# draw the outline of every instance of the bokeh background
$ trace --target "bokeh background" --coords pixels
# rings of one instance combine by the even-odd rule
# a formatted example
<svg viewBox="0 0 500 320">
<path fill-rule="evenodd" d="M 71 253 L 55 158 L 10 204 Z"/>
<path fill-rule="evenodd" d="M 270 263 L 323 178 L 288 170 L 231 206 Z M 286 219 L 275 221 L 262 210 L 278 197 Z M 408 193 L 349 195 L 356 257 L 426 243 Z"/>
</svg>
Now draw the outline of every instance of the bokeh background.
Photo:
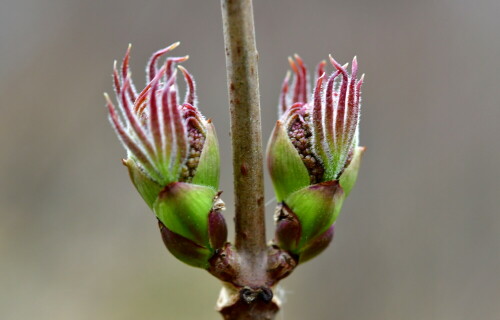
<svg viewBox="0 0 500 320">
<path fill-rule="evenodd" d="M 500 62 L 500 2 L 496 0 L 354 0 L 254 1 L 259 62 L 264 136 L 267 140 L 276 119 L 276 107 L 281 81 L 288 67 L 287 57 L 297 51 L 311 67 L 331 53 L 343 63 L 358 55 L 361 71 L 367 73 L 363 94 L 361 143 L 368 147 L 356 188 L 346 203 L 338 223 L 335 241 L 326 253 L 297 269 L 281 286 L 286 302 L 278 319 L 407 320 L 500 319 Z M 102 91 L 111 92 L 112 60 L 121 58 L 129 42 L 133 43 L 132 68 L 137 84 L 143 84 L 145 63 L 153 51 L 178 40 L 183 43 L 174 54 L 190 54 L 191 58 L 185 65 L 196 77 L 201 108 L 215 122 L 222 148 L 222 187 L 230 226 L 233 204 L 225 64 L 219 1 L 171 0 L 131 1 L 35 0 L 1 0 L 0 11 L 0 320 L 90 319 L 220 319 L 214 308 L 220 284 L 205 272 L 185 266 L 169 255 L 161 242 L 155 219 L 134 189 L 120 160 L 125 154 L 107 120 Z M 270 222 L 273 203 L 267 207 Z M 268 183 L 267 200 L 273 197 Z"/>
</svg>

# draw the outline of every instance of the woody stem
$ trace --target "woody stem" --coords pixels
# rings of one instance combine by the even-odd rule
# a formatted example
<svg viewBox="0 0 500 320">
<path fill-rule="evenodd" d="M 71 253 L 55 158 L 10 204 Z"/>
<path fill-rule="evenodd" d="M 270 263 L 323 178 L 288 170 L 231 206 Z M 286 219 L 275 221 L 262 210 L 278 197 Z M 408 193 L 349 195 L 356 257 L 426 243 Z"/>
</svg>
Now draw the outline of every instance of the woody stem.
<svg viewBox="0 0 500 320">
<path fill-rule="evenodd" d="M 220 311 L 224 318 L 230 320 L 244 320 L 273 319 L 279 307 L 271 301 L 272 291 L 267 287 L 268 273 L 268 259 L 265 235 L 264 203 L 263 154 L 261 131 L 260 99 L 258 75 L 258 53 L 256 48 L 252 0 L 221 0 L 226 60 L 230 110 L 235 202 L 235 229 L 236 233 L 235 248 L 236 263 L 238 272 L 232 284 L 241 284 L 228 291 L 230 303 L 220 307 Z"/>
<path fill-rule="evenodd" d="M 230 112 L 231 116 L 231 129 L 233 161 L 236 225 L 236 247 L 239 252 L 248 255 L 248 259 L 258 260 L 266 248 L 264 212 L 263 155 L 261 132 L 260 100 L 258 76 L 258 53 L 256 48 L 252 4 L 252 0 L 221 0 L 226 57 Z"/>
</svg>

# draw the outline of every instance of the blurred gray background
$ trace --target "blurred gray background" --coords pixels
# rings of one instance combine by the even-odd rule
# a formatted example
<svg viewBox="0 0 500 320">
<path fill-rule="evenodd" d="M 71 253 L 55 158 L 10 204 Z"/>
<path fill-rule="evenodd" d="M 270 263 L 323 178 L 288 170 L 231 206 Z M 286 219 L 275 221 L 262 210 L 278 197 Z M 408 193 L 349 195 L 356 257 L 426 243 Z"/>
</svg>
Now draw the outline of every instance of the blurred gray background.
<svg viewBox="0 0 500 320">
<path fill-rule="evenodd" d="M 414 320 L 500 319 L 500 75 L 500 2 L 496 0 L 425 0 L 421 1 L 371 0 L 254 1 L 259 56 L 264 138 L 268 138 L 275 121 L 280 84 L 288 67 L 287 57 L 297 51 L 311 68 L 331 53 L 343 63 L 357 54 L 361 71 L 366 73 L 360 143 L 368 147 L 356 188 L 346 202 L 338 223 L 335 241 L 326 253 L 297 269 L 282 285 L 286 300 L 279 319 Z M 112 60 L 121 58 L 129 42 L 133 43 L 132 68 L 136 84 L 143 84 L 145 63 L 153 51 L 178 40 L 183 42 L 174 54 L 191 54 L 185 65 L 196 77 L 201 110 L 215 122 L 222 147 L 222 187 L 228 208 L 226 219 L 232 225 L 232 188 L 225 64 L 219 1 L 183 0 L 121 1 L 45 0 L 4 0 L 0 1 L 0 305 L 0 320 L 49 319 L 152 319 L 220 319 L 214 308 L 220 285 L 204 271 L 185 266 L 169 255 L 163 245 L 153 216 L 134 189 L 120 160 L 125 154 L 107 120 L 102 91 L 111 92 Z M 267 200 L 273 197 L 268 183 Z M 269 219 L 275 204 L 268 206 Z"/>
</svg>

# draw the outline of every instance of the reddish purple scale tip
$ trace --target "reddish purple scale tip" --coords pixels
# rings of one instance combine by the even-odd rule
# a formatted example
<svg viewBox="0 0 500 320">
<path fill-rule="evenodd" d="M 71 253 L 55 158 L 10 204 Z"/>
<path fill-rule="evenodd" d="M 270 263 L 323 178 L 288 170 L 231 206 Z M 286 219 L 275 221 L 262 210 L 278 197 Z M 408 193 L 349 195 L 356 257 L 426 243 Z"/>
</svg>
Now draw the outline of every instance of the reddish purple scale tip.
<svg viewBox="0 0 500 320">
<path fill-rule="evenodd" d="M 177 70 L 173 66 L 187 60 L 188 56 L 166 58 L 162 66 L 158 68 L 158 60 L 164 55 L 177 47 L 180 43 L 175 43 L 154 53 L 149 61 L 147 69 L 147 84 L 141 92 L 137 92 L 132 83 L 129 66 L 130 56 L 130 46 L 128 47 L 119 72 L 115 64 L 113 70 L 113 83 L 119 103 L 116 108 L 106 94 L 106 99 L 111 123 L 123 144 L 128 151 L 151 177 L 161 183 L 176 181 L 188 181 L 194 175 L 199 157 L 205 138 L 206 121 L 196 107 L 196 96 L 194 79 L 185 68 L 179 67 L 187 84 L 186 95 L 183 102 L 179 105 L 176 82 Z"/>
</svg>

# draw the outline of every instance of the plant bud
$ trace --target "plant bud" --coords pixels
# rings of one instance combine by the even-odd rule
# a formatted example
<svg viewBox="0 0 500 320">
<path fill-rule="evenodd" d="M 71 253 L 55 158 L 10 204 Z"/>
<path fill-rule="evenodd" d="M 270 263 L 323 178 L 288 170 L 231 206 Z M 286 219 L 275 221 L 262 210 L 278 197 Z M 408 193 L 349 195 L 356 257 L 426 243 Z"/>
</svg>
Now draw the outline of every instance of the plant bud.
<svg viewBox="0 0 500 320">
<path fill-rule="evenodd" d="M 127 166 L 132 182 L 147 204 L 155 213 L 159 221 L 162 237 L 168 248 L 177 258 L 191 265 L 206 268 L 208 261 L 216 250 L 223 245 L 227 237 L 227 232 L 224 220 L 220 212 L 224 207 L 218 193 L 220 162 L 217 138 L 214 127 L 210 120 L 206 120 L 198 110 L 194 79 L 185 68 L 179 66 L 186 83 L 186 93 L 183 103 L 179 102 L 177 86 L 177 73 L 176 64 L 187 60 L 189 56 L 181 57 L 168 57 L 162 66 L 158 69 L 158 59 L 179 45 L 176 43 L 153 54 L 147 68 L 147 86 L 140 92 L 136 91 L 132 81 L 129 69 L 130 46 L 119 71 L 115 65 L 113 74 L 114 84 L 118 102 L 117 108 L 106 95 L 110 121 L 127 152 L 127 158 L 122 161 Z"/>
<path fill-rule="evenodd" d="M 279 109 L 280 117 L 275 127 L 267 149 L 267 160 L 278 204 L 276 240 L 279 246 L 295 255 L 301 262 L 310 259 L 321 252 L 333 237 L 333 225 L 337 218 L 344 200 L 355 184 L 364 147 L 358 147 L 359 118 L 360 110 L 360 92 L 363 79 L 357 80 L 357 60 L 353 60 L 351 74 L 330 56 L 330 60 L 335 70 L 325 82 L 325 62 L 318 64 L 312 102 L 308 100 L 307 70 L 301 58 L 295 55 L 295 60 L 290 59 L 290 64 L 294 72 L 293 86 L 289 93 L 289 73 L 284 80 Z"/>
</svg>

